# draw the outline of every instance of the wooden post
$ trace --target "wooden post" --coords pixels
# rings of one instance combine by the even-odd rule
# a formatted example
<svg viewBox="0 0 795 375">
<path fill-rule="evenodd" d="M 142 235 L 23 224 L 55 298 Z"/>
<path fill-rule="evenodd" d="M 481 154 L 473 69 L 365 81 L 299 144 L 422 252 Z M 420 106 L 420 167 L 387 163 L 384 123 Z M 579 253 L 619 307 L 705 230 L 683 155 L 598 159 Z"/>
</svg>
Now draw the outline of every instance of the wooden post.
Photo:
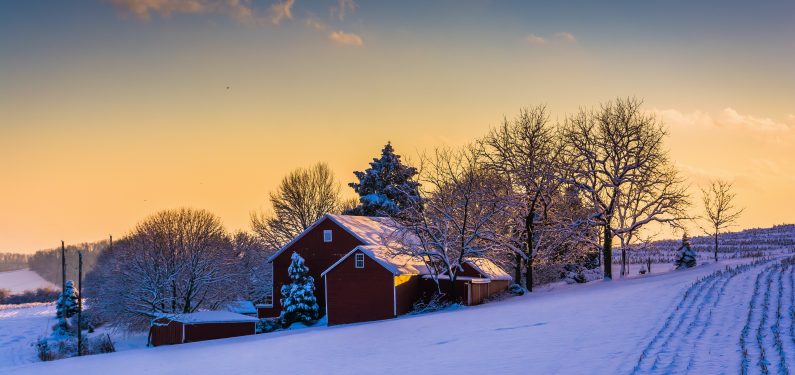
<svg viewBox="0 0 795 375">
<path fill-rule="evenodd" d="M 62 294 L 65 290 L 65 247 L 63 239 L 62 242 L 61 252 L 62 264 Z"/>
<path fill-rule="evenodd" d="M 78 252 L 78 309 L 77 316 L 78 314 L 77 325 L 77 338 L 78 342 L 77 349 L 77 356 L 81 356 L 83 351 L 82 332 L 82 252 Z"/>
</svg>

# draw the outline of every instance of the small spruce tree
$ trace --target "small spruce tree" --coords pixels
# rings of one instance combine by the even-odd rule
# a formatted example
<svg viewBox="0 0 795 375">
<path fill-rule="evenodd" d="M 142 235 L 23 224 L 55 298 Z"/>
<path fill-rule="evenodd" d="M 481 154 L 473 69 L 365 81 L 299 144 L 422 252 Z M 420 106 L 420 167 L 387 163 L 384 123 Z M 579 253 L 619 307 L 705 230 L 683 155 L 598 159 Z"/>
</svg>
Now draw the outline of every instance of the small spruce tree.
<svg viewBox="0 0 795 375">
<path fill-rule="evenodd" d="M 65 288 L 60 295 L 56 304 L 56 317 L 61 320 L 69 319 L 78 312 L 78 298 L 77 293 L 74 287 L 74 282 L 71 280 L 67 280 L 65 284 Z"/>
<path fill-rule="evenodd" d="M 692 248 L 687 234 L 683 235 L 682 243 L 680 247 L 677 251 L 677 258 L 675 262 L 676 269 L 680 269 L 689 268 L 696 266 L 696 253 Z"/>
<path fill-rule="evenodd" d="M 366 216 L 393 216 L 406 208 L 420 203 L 419 188 L 420 184 L 413 179 L 417 172 L 416 168 L 410 167 L 401 163 L 400 156 L 395 153 L 391 143 L 387 143 L 384 147 L 380 158 L 374 158 L 368 169 L 363 172 L 359 171 L 354 172 L 359 182 L 348 183 L 359 196 L 360 204 L 354 208 L 346 211 L 344 214 Z"/>
<path fill-rule="evenodd" d="M 281 303 L 282 307 L 280 319 L 285 327 L 297 322 L 306 323 L 314 320 L 318 318 L 319 308 L 314 292 L 314 278 L 308 274 L 309 270 L 304 264 L 304 259 L 296 253 L 293 253 L 288 271 L 291 283 L 281 286 Z"/>
</svg>

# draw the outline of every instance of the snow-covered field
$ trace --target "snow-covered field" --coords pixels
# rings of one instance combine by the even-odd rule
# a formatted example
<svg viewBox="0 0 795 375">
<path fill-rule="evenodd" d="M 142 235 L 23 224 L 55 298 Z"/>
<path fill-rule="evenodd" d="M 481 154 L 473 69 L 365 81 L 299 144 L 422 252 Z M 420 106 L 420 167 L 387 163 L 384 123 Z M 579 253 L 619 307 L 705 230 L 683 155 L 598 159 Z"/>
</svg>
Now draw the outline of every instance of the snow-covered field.
<svg viewBox="0 0 795 375">
<path fill-rule="evenodd" d="M 781 268 L 779 260 L 741 267 L 731 272 L 714 272 L 744 261 L 736 261 L 705 265 L 686 271 L 583 285 L 559 286 L 527 295 L 479 306 L 378 322 L 330 327 L 321 327 L 166 347 L 136 349 L 107 354 L 13 367 L 4 366 L 9 373 L 28 374 L 77 373 L 84 374 L 127 373 L 199 374 L 274 372 L 302 374 L 319 373 L 475 373 L 570 374 L 694 373 L 699 374 L 739 373 L 743 365 L 751 373 L 761 373 L 763 368 L 776 373 L 795 363 L 795 329 L 792 324 L 793 280 L 795 267 Z M 9 326 L 0 322 L 0 330 Z"/>
<path fill-rule="evenodd" d="M 29 290 L 34 290 L 40 288 L 46 288 L 59 290 L 59 287 L 44 279 L 35 272 L 27 269 L 12 271 L 0 272 L 0 289 L 9 289 L 13 295 L 19 293 Z"/>
<path fill-rule="evenodd" d="M 51 331 L 51 327 L 54 323 L 55 309 L 53 303 L 32 303 L 18 306 L 12 305 L 0 305 L 0 373 L 5 373 L 3 369 L 9 367 L 37 361 L 36 353 L 32 345 L 38 337 L 48 335 Z"/>
</svg>

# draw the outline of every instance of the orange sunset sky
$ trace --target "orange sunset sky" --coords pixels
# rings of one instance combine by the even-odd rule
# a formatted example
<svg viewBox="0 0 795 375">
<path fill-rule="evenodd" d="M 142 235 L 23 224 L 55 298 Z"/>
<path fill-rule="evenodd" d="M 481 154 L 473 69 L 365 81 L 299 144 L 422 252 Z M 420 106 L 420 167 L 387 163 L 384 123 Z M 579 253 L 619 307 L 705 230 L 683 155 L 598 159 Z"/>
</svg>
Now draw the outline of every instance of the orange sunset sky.
<svg viewBox="0 0 795 375">
<path fill-rule="evenodd" d="M 476 138 L 523 107 L 546 103 L 555 122 L 582 107 L 593 107 L 620 95 L 644 98 L 646 111 L 655 112 L 668 128 L 670 155 L 691 185 L 694 201 L 699 200 L 698 186 L 717 176 L 735 182 L 738 204 L 747 208 L 736 229 L 795 222 L 795 6 L 792 2 L 674 1 L 654 5 L 631 2 L 569 2 L 417 1 L 397 2 L 333 1 L 87 0 L 1 2 L 0 16 L 0 251 L 28 252 L 60 245 L 124 235 L 139 221 L 157 210 L 185 206 L 208 209 L 221 217 L 229 230 L 248 229 L 249 212 L 267 207 L 267 195 L 289 170 L 325 160 L 343 184 L 352 181 L 352 170 L 363 170 L 388 139 L 406 158 L 437 145 L 461 145 Z"/>
</svg>

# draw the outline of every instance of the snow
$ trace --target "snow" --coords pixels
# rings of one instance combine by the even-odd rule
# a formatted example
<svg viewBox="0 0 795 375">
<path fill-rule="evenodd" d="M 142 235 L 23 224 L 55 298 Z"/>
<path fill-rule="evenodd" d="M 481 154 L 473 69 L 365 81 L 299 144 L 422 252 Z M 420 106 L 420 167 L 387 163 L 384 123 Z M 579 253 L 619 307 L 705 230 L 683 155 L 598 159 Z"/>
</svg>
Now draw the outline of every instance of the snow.
<svg viewBox="0 0 795 375">
<path fill-rule="evenodd" d="M 52 325 L 56 324 L 54 303 L 32 303 L 21 305 L 0 305 L 0 373 L 4 373 L 3 368 L 10 367 L 37 361 L 35 349 L 32 345 L 38 337 L 50 335 Z"/>
<path fill-rule="evenodd" d="M 253 302 L 249 301 L 239 300 L 238 301 L 234 301 L 230 303 L 226 306 L 226 309 L 231 312 L 241 314 L 257 314 L 257 310 Z"/>
<path fill-rule="evenodd" d="M 243 322 L 258 322 L 257 318 L 227 311 L 202 311 L 193 313 L 170 315 L 163 315 L 162 317 L 175 321 L 189 324 L 208 323 L 220 323 Z"/>
<path fill-rule="evenodd" d="M 29 303 L 20 305 L 0 305 L 0 374 L 15 373 L 6 369 L 16 366 L 38 362 L 35 349 L 33 345 L 39 337 L 45 337 L 51 334 L 53 325 L 57 322 L 54 303 Z M 117 351 L 139 349 L 146 346 L 147 338 L 147 333 L 129 333 L 102 327 L 92 334 L 85 334 L 89 337 L 109 334 Z"/>
<path fill-rule="evenodd" d="M 382 321 L 329 327 L 321 326 L 220 340 L 119 352 L 15 367 L 10 370 L 16 374 L 78 373 L 83 374 L 128 373 L 166 374 L 181 373 L 201 374 L 269 372 L 297 374 L 310 373 L 425 373 L 441 369 L 453 373 L 623 374 L 666 373 L 738 373 L 741 365 L 740 340 L 744 323 L 748 322 L 748 366 L 752 373 L 759 373 L 760 346 L 765 349 L 770 371 L 779 371 L 783 357 L 787 365 L 795 363 L 792 324 L 788 311 L 793 299 L 793 268 L 775 267 L 776 261 L 745 267 L 739 271 L 714 273 L 742 261 L 733 261 L 702 265 L 689 269 L 607 282 L 599 281 L 583 285 L 558 285 L 521 296 L 482 305 Z M 780 341 L 769 330 L 773 325 L 780 328 Z M 777 318 L 773 312 L 780 308 L 784 312 Z M 759 330 L 765 335 L 757 340 Z"/>
<path fill-rule="evenodd" d="M 12 271 L 0 272 L 0 289 L 6 289 L 10 290 L 12 294 L 18 294 L 28 290 L 34 290 L 42 288 L 58 290 L 61 288 L 44 279 L 35 272 L 27 269 Z"/>
</svg>

